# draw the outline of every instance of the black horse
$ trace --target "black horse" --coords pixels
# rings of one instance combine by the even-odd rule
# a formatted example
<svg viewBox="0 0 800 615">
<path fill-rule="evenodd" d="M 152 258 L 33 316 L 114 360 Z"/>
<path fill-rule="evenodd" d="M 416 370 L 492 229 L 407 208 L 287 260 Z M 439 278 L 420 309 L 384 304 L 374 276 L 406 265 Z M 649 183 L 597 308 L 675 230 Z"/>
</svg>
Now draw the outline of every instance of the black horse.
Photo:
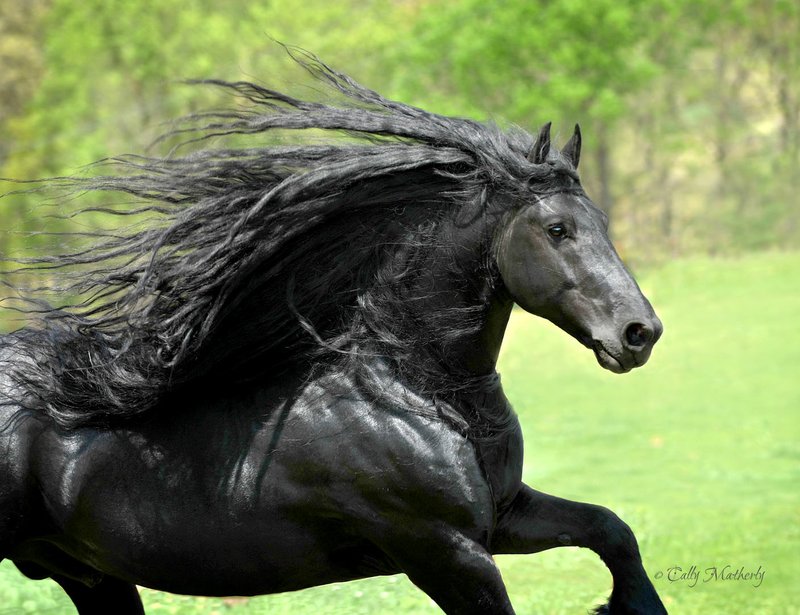
<svg viewBox="0 0 800 615">
<path fill-rule="evenodd" d="M 81 613 L 142 613 L 136 584 L 187 595 L 256 595 L 402 571 L 450 615 L 514 612 L 492 554 L 533 552 L 568 545 L 591 548 L 613 574 L 613 593 L 599 613 L 664 613 L 664 608 L 644 570 L 633 533 L 611 510 L 540 493 L 521 482 L 523 448 L 520 426 L 501 389 L 494 366 L 513 303 L 554 323 L 589 348 L 604 368 L 623 373 L 645 363 L 663 327 L 608 240 L 606 216 L 584 195 L 577 173 L 581 144 L 579 129 L 560 152 L 551 146 L 549 124 L 534 139 L 523 131 L 441 116 L 385 99 L 299 51 L 294 56 L 329 89 L 327 102 L 304 101 L 248 83 L 210 82 L 244 97 L 239 109 L 197 115 L 177 132 L 207 148 L 164 158 L 127 157 L 113 162 L 124 170 L 103 177 L 56 180 L 73 190 L 121 193 L 138 204 L 84 205 L 85 215 L 136 215 L 128 229 L 89 233 L 90 245 L 6 267 L 6 286 L 17 286 L 14 275 L 62 274 L 50 287 L 73 299 L 55 307 L 36 299 L 19 298 L 37 323 L 0 338 L 0 559 L 9 558 L 30 579 L 51 578 L 63 587 Z M 311 139 L 285 141 L 299 129 L 311 129 Z M 245 135 L 258 142 L 243 149 Z"/>
</svg>

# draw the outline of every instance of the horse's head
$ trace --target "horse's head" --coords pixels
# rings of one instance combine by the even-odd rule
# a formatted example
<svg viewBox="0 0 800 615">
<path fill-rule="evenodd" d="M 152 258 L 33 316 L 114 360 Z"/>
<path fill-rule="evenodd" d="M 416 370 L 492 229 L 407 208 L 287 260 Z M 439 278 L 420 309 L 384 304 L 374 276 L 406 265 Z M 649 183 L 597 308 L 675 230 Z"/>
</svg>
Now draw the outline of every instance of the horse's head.
<svg viewBox="0 0 800 615">
<path fill-rule="evenodd" d="M 551 171 L 545 185 L 534 180 L 529 198 L 513 212 L 500 234 L 496 246 L 496 257 L 502 280 L 515 302 L 527 311 L 548 319 L 594 351 L 600 365 L 616 373 L 624 373 L 645 363 L 662 332 L 662 324 L 635 281 L 620 259 L 608 237 L 608 218 L 582 191 L 576 172 L 580 154 L 581 138 L 579 128 L 560 153 L 550 147 L 550 127 L 548 123 L 540 132 L 528 160 L 537 165 L 550 165 Z"/>
</svg>

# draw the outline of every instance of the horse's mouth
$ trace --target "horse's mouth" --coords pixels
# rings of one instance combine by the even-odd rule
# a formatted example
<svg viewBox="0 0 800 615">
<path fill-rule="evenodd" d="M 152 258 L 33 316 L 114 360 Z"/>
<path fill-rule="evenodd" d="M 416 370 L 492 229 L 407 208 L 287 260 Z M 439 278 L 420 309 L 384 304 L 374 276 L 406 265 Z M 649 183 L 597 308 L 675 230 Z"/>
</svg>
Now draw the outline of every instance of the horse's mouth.
<svg viewBox="0 0 800 615">
<path fill-rule="evenodd" d="M 614 356 L 603 344 L 600 340 L 593 339 L 589 334 L 581 333 L 576 336 L 580 343 L 594 352 L 596 359 L 600 366 L 614 373 L 620 374 L 629 372 L 632 369 L 637 366 L 635 361 L 628 364 L 620 357 Z"/>
<path fill-rule="evenodd" d="M 598 363 L 604 368 L 614 373 L 620 374 L 629 372 L 632 369 L 633 365 L 627 366 L 620 360 L 607 351 L 600 341 L 594 340 L 590 346 L 594 352 Z"/>
</svg>

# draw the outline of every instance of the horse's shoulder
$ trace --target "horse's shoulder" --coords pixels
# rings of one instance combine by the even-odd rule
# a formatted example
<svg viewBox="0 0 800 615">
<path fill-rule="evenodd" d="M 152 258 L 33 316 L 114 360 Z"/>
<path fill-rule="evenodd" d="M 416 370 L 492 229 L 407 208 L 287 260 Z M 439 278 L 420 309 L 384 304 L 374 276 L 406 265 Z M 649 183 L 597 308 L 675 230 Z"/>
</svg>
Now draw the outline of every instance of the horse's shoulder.
<svg viewBox="0 0 800 615">
<path fill-rule="evenodd" d="M 438 459 L 474 455 L 474 444 L 449 420 L 445 419 L 436 403 L 429 397 L 404 384 L 389 380 L 375 380 L 367 387 L 351 374 L 333 371 L 307 385 L 297 399 L 296 408 L 301 413 L 307 413 L 317 429 L 325 429 L 326 423 L 338 433 L 350 436 L 358 436 L 358 440 L 373 447 L 404 457 L 435 463 Z"/>
<path fill-rule="evenodd" d="M 390 382 L 382 395 L 366 395 L 353 379 L 340 373 L 332 373 L 308 384 L 295 403 L 283 434 L 293 442 L 305 436 L 309 451 L 321 474 L 337 485 L 351 485 L 357 488 L 359 497 L 370 501 L 373 506 L 400 516 L 419 517 L 421 510 L 461 516 L 465 525 L 482 525 L 490 522 L 493 512 L 492 491 L 473 443 L 450 423 L 437 416 L 433 404 L 412 390 Z"/>
</svg>

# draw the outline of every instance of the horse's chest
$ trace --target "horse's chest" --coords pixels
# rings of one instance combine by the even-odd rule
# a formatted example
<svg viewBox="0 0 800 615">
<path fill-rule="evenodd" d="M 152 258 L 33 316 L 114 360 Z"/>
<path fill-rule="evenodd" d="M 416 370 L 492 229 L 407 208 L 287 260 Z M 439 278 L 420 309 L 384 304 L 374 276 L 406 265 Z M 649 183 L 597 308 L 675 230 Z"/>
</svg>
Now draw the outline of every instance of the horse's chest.
<svg viewBox="0 0 800 615">
<path fill-rule="evenodd" d="M 514 417 L 514 427 L 498 438 L 477 442 L 475 446 L 478 458 L 492 492 L 496 507 L 501 510 L 514 499 L 522 483 L 523 451 L 523 445 L 522 432 Z"/>
</svg>

